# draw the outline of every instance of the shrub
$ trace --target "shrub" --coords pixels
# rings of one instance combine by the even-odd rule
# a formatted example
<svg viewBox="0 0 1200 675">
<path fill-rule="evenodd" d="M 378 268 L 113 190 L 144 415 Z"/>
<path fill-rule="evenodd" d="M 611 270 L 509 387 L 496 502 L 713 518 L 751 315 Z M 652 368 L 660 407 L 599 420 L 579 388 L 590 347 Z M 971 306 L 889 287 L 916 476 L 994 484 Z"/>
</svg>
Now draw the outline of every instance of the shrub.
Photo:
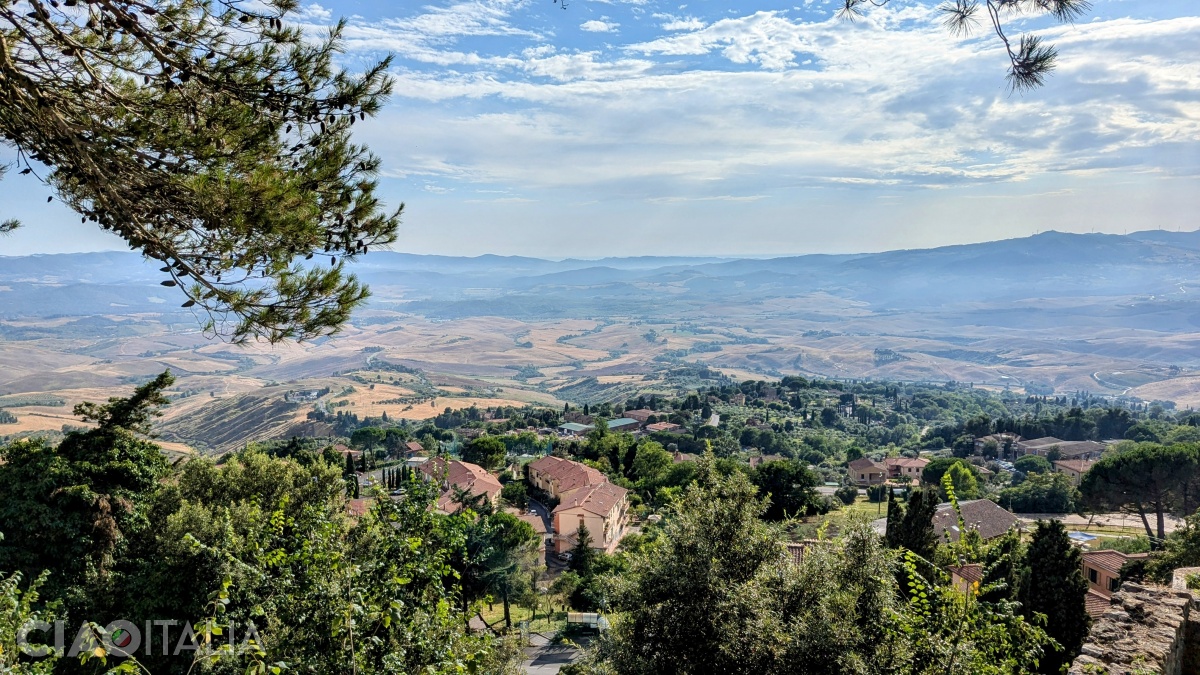
<svg viewBox="0 0 1200 675">
<path fill-rule="evenodd" d="M 841 501 L 844 505 L 851 505 L 856 501 L 858 494 L 858 489 L 853 486 L 841 486 L 835 493 L 835 497 Z"/>
</svg>

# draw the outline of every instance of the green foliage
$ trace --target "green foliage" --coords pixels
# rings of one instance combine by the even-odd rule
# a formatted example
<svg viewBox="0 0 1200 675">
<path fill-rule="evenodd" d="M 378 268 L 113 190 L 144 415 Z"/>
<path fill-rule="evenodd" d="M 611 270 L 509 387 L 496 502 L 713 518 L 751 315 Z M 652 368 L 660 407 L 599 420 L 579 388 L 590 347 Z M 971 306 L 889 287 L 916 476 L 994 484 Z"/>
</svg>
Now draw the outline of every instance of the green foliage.
<svg viewBox="0 0 1200 675">
<path fill-rule="evenodd" d="M 528 489 L 526 484 L 522 481 L 513 481 L 504 485 L 501 492 L 501 496 L 506 502 L 519 509 L 525 509 L 528 505 Z"/>
<path fill-rule="evenodd" d="M 1044 614 L 1046 631 L 1062 649 L 1048 651 L 1038 668 L 1040 673 L 1058 673 L 1077 656 L 1092 624 L 1085 605 L 1088 584 L 1082 573 L 1080 549 L 1072 545 L 1065 527 L 1060 521 L 1039 521 L 1028 545 L 1018 598 L 1021 603 L 1021 612 L 1030 621 Z"/>
<path fill-rule="evenodd" d="M 906 506 L 902 505 L 893 497 L 889 499 L 887 520 L 886 543 L 889 548 L 909 550 L 923 560 L 931 560 L 938 543 L 933 525 L 933 518 L 940 500 L 935 490 L 930 489 L 912 491 Z"/>
<path fill-rule="evenodd" d="M 858 496 L 858 488 L 851 485 L 843 485 L 835 491 L 834 496 L 843 504 L 848 506 L 854 504 Z"/>
<path fill-rule="evenodd" d="M 19 441 L 0 450 L 0 495 L 0 522 L 5 523 L 8 538 L 0 544 L 0 569 L 17 570 L 34 579 L 48 568 L 56 571 L 45 584 L 46 595 L 63 600 L 70 613 L 97 608 L 97 603 L 121 583 L 122 571 L 118 562 L 133 540 L 151 528 L 141 509 L 149 494 L 170 469 L 158 446 L 142 438 L 159 405 L 166 403 L 161 391 L 173 381 L 166 372 L 127 398 L 114 398 L 104 405 L 85 403 L 76 407 L 76 412 L 99 424 L 95 429 L 68 434 L 56 449 L 39 440 Z"/>
<path fill-rule="evenodd" d="M 825 512 L 823 502 L 815 489 L 820 482 L 818 476 L 803 465 L 793 460 L 764 462 L 750 472 L 749 479 L 758 489 L 760 495 L 768 499 L 768 505 L 763 518 L 776 521 L 791 517 L 810 516 Z"/>
<path fill-rule="evenodd" d="M 1050 461 L 1043 457 L 1036 455 L 1025 455 L 1016 459 L 1014 463 L 1015 470 L 1026 474 L 1037 473 L 1049 473 L 1053 470 Z"/>
<path fill-rule="evenodd" d="M 1165 446 L 1149 443 L 1143 443 L 1112 455 L 1104 456 L 1085 474 L 1081 482 L 1080 491 L 1088 508 L 1099 511 L 1129 509 L 1141 515 L 1148 536 L 1152 542 L 1161 542 L 1165 537 L 1165 515 L 1172 512 L 1189 514 L 1195 510 L 1200 497 L 1192 485 L 1200 474 L 1200 445 L 1180 444 Z M 1150 525 L 1151 516 L 1155 522 L 1155 528 Z"/>
<path fill-rule="evenodd" d="M 1146 566 L 1146 572 L 1149 577 L 1161 583 L 1169 583 L 1174 570 L 1183 567 L 1200 567 L 1200 511 L 1187 516 L 1183 527 L 1177 529 L 1166 538 L 1161 550 L 1152 554 Z"/>
<path fill-rule="evenodd" d="M 498 469 L 503 466 L 508 453 L 506 445 L 498 437 L 485 435 L 472 440 L 463 447 L 461 453 L 463 461 L 474 463 L 485 469 L 490 471 Z"/>
<path fill-rule="evenodd" d="M 20 660 L 21 653 L 17 638 L 22 628 L 30 622 L 51 622 L 52 618 L 39 609 L 39 589 L 44 585 L 48 573 L 44 573 L 22 591 L 21 584 L 24 576 L 18 572 L 5 577 L 0 574 L 0 675 L 39 675 L 52 673 L 58 657 L 52 653 L 33 662 Z M 52 652 L 53 645 L 29 644 L 34 648 L 45 647 Z M 35 639 L 29 641 L 34 644 Z"/>
<path fill-rule="evenodd" d="M 928 485 L 941 485 L 942 481 L 942 476 L 949 471 L 952 466 L 961 465 L 971 472 L 977 477 L 978 469 L 961 458 L 945 457 L 939 457 L 930 461 L 923 470 L 922 475 L 922 482 Z"/>
<path fill-rule="evenodd" d="M 637 482 L 642 489 L 650 489 L 658 485 L 673 464 L 673 457 L 660 443 L 653 441 L 643 441 L 636 446 L 636 453 L 632 465 L 632 472 L 629 477 Z"/>
<path fill-rule="evenodd" d="M 944 476 L 943 483 L 948 479 L 954 490 L 954 494 L 960 499 L 970 500 L 980 497 L 980 491 L 977 480 L 977 470 L 973 470 L 969 464 L 960 462 L 949 466 Z M 942 494 L 946 499 L 950 498 L 948 491 L 943 488 Z"/>
<path fill-rule="evenodd" d="M 651 551 L 632 553 L 629 569 L 611 580 L 616 608 L 613 628 L 595 643 L 587 658 L 571 672 L 609 675 L 720 673 L 744 675 L 887 673 L 1013 674 L 1031 672 L 1047 640 L 1045 633 L 1018 615 L 1010 601 L 986 602 L 918 574 L 912 557 L 900 559 L 883 547 L 864 519 L 852 519 L 839 538 L 810 545 L 797 565 L 785 557 L 775 532 L 758 517 L 766 506 L 743 475 L 713 472 L 710 460 L 701 461 L 698 484 L 690 487 L 664 530 L 662 543 Z M 901 570 L 908 590 L 902 594 L 894 571 Z"/>
<path fill-rule="evenodd" d="M 350 441 L 351 445 L 358 449 L 365 451 L 369 451 L 383 444 L 387 436 L 385 429 L 374 427 L 364 427 L 355 430 L 350 437 Z"/>
<path fill-rule="evenodd" d="M 351 124 L 379 110 L 391 89 L 386 60 L 352 73 L 335 69 L 334 58 L 341 49 L 341 23 L 323 39 L 312 39 L 295 22 L 298 2 L 275 0 L 254 6 L 208 0 L 87 4 L 82 12 L 35 0 L 30 11 L 14 11 L 7 2 L 0 16 L 0 53 L 25 57 L 0 59 L 0 141 L 17 148 L 19 161 L 29 172 L 37 161 L 49 168 L 49 175 L 34 174 L 52 187 L 67 205 L 148 257 L 163 262 L 164 285 L 182 290 L 187 303 L 207 311 L 209 330 L 228 334 L 234 341 L 304 339 L 336 332 L 367 296 L 367 289 L 343 272 L 345 264 L 370 248 L 395 241 L 399 213 L 384 214 L 374 193 L 379 160 L 351 141 Z M 308 267 L 293 261 L 319 253 L 332 257 Z"/>
<path fill-rule="evenodd" d="M 4 447 L 0 478 L 6 497 L 0 504 L 13 534 L 0 545 L 0 569 L 47 569 L 42 597 L 62 605 L 61 617 L 73 625 L 93 617 L 121 616 L 139 625 L 149 619 L 193 620 L 209 614 L 214 593 L 222 594 L 222 621 L 255 625 L 263 640 L 263 652 L 247 664 L 236 653 L 213 667 L 222 672 L 273 663 L 313 672 L 513 673 L 520 654 L 509 641 L 468 633 L 462 604 L 473 583 L 510 592 L 531 578 L 504 580 L 512 567 L 500 553 L 538 540 L 529 525 L 505 513 L 478 520 L 470 511 L 446 517 L 433 512 L 436 485 L 410 481 L 403 500 L 380 499 L 362 518 L 348 518 L 341 469 L 319 460 L 305 464 L 248 449 L 219 465 L 201 457 L 170 468 L 157 448 L 117 424 L 141 424 L 155 399 L 152 387 L 129 398 L 86 409 L 103 423 L 96 430 L 70 435 L 57 449 L 26 441 Z M 141 663 L 152 672 L 184 672 L 191 664 L 172 657 L 144 656 Z M 0 596 L 16 596 L 0 583 Z"/>
<path fill-rule="evenodd" d="M 477 517 L 469 511 L 462 516 L 466 528 L 465 545 L 461 558 L 454 562 L 461 576 L 464 601 L 473 601 L 489 596 L 498 597 L 504 605 L 505 625 L 511 627 L 510 603 L 530 591 L 531 572 L 536 569 L 541 540 L 530 524 L 506 512 L 484 513 Z"/>
<path fill-rule="evenodd" d="M 1017 513 L 1072 513 L 1077 509 L 1078 494 L 1069 476 L 1059 473 L 1030 473 L 1024 481 L 1016 486 L 1007 488 L 1001 491 L 997 503 L 1004 508 Z"/>
</svg>

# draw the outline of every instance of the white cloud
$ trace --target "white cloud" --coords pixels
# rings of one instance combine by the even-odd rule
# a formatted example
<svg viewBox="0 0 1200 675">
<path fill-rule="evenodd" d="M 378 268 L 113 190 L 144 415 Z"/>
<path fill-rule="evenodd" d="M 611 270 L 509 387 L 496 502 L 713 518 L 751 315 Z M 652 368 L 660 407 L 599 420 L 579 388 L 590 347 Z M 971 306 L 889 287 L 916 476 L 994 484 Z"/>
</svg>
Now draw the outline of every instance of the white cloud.
<svg viewBox="0 0 1200 675">
<path fill-rule="evenodd" d="M 580 24 L 580 29 L 586 32 L 614 32 L 620 25 L 614 22 L 601 20 L 590 20 Z"/>
<path fill-rule="evenodd" d="M 695 18 L 687 18 L 685 19 L 675 18 L 665 22 L 661 26 L 664 30 L 673 31 L 678 31 L 682 30 L 693 31 L 699 30 L 705 27 L 705 22 Z"/>
<path fill-rule="evenodd" d="M 329 22 L 332 17 L 332 11 L 319 4 L 313 3 L 304 6 L 298 11 L 297 16 L 304 21 Z"/>
<path fill-rule="evenodd" d="M 780 12 L 762 12 L 714 20 L 656 14 L 661 33 L 650 40 L 583 52 L 566 40 L 516 24 L 510 7 L 495 3 L 464 22 L 415 21 L 353 26 L 352 49 L 408 40 L 413 46 L 397 71 L 397 102 L 363 137 L 384 157 L 388 175 L 512 189 L 544 204 L 545 191 L 570 191 L 575 201 L 630 199 L 662 206 L 678 203 L 775 203 L 782 190 L 914 190 L 1017 183 L 1052 174 L 1093 175 L 1125 171 L 1194 175 L 1200 134 L 1200 58 L 1200 19 L 1108 19 L 1044 31 L 1062 50 L 1061 66 L 1045 88 L 1024 96 L 1008 94 L 1004 82 L 1005 55 L 992 35 L 956 40 L 943 31 L 931 4 L 884 8 L 855 23 L 801 20 Z M 489 52 L 466 51 L 455 36 L 498 30 L 511 39 Z M 425 25 L 415 42 L 411 25 Z"/>
</svg>

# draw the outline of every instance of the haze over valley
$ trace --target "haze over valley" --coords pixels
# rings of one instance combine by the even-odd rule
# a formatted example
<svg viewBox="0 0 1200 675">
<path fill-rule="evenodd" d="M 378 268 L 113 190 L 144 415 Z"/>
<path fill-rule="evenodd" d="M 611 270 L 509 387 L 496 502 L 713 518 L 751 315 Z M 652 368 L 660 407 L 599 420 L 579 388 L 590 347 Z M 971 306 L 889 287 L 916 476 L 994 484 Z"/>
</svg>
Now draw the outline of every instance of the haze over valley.
<svg viewBox="0 0 1200 675">
<path fill-rule="evenodd" d="M 238 347 L 205 336 L 191 311 L 175 307 L 179 298 L 159 285 L 161 274 L 133 252 L 0 257 L 0 404 L 18 419 L 0 427 L 0 434 L 57 433 L 79 422 L 69 414 L 73 403 L 116 395 L 168 368 L 176 375 L 175 400 L 156 427 L 169 449 L 221 452 L 264 438 L 323 433 L 306 415 L 315 408 L 424 420 L 452 407 L 609 402 L 645 392 L 672 393 L 724 378 L 767 379 L 793 374 L 831 378 L 955 382 L 1041 394 L 1081 391 L 1174 402 L 1179 408 L 1200 405 L 1200 232 L 1144 231 L 1123 236 L 1056 233 L 973 245 L 859 255 L 819 255 L 766 259 L 655 257 L 551 260 L 493 256 L 466 258 L 375 252 L 353 266 L 374 295 L 340 336 L 299 345 Z"/>
</svg>

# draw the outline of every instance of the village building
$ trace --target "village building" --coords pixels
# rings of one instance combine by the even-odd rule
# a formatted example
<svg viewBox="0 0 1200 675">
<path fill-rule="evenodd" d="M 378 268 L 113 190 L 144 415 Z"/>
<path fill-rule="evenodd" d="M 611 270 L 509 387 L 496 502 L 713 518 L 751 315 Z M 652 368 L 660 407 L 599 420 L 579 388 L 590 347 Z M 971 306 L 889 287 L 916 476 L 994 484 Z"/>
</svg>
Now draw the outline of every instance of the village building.
<svg viewBox="0 0 1200 675">
<path fill-rule="evenodd" d="M 628 518 L 628 491 L 610 483 L 602 472 L 580 463 L 548 455 L 528 464 L 528 480 L 531 485 L 545 492 L 560 503 L 552 512 L 552 525 L 555 533 L 554 544 L 557 553 L 567 551 L 578 543 L 576 535 L 581 524 L 587 527 L 594 548 L 611 552 L 624 534 Z"/>
<path fill-rule="evenodd" d="M 437 457 L 423 463 L 417 468 L 417 472 L 424 480 L 438 482 L 443 491 L 437 502 L 437 510 L 444 513 L 453 513 L 458 507 L 455 501 L 457 491 L 462 491 L 472 496 L 484 496 L 492 505 L 496 504 L 502 488 L 498 480 L 480 466 L 471 463 Z"/>
<path fill-rule="evenodd" d="M 562 435 L 574 436 L 580 436 L 584 435 L 593 428 L 591 425 L 587 425 L 574 422 L 567 422 L 556 427 Z"/>
<path fill-rule="evenodd" d="M 769 454 L 767 455 L 754 456 L 749 458 L 749 464 L 752 469 L 768 462 L 779 461 L 785 461 L 787 458 L 781 455 L 775 454 Z"/>
<path fill-rule="evenodd" d="M 967 592 L 972 591 L 976 583 L 981 585 L 984 578 L 984 570 L 982 565 L 977 563 L 954 566 L 950 566 L 949 569 L 951 576 L 952 585 L 960 592 Z"/>
<path fill-rule="evenodd" d="M 607 425 L 610 431 L 621 432 L 631 432 L 640 428 L 641 424 L 638 420 L 626 417 L 608 420 Z"/>
<path fill-rule="evenodd" d="M 528 464 L 528 480 L 531 485 L 545 492 L 561 502 L 566 494 L 581 487 L 609 481 L 601 471 L 580 463 L 558 457 L 547 455 Z"/>
<path fill-rule="evenodd" d="M 642 424 L 646 424 L 653 415 L 655 417 L 659 414 L 655 411 L 647 409 L 640 409 L 636 410 L 631 410 L 623 412 L 623 416 L 637 421 Z"/>
<path fill-rule="evenodd" d="M 1064 474 L 1071 478 L 1072 484 L 1078 487 L 1081 482 L 1083 477 L 1090 469 L 1095 464 L 1095 460 L 1083 459 L 1068 459 L 1066 460 L 1057 460 L 1053 462 L 1053 467 L 1054 471 Z"/>
<path fill-rule="evenodd" d="M 627 522 L 628 490 L 608 482 L 584 486 L 569 492 L 552 513 L 552 523 L 556 533 L 555 550 L 560 553 L 570 550 L 578 544 L 577 537 L 579 529 L 586 526 L 592 541 L 592 547 L 612 553 L 624 535 Z"/>
<path fill-rule="evenodd" d="M 1036 439 L 1017 442 L 1017 454 L 1027 454 L 1045 457 L 1056 448 L 1061 459 L 1087 459 L 1092 460 L 1099 459 L 1106 448 L 1105 444 L 1094 441 L 1064 441 L 1051 436 Z"/>
<path fill-rule="evenodd" d="M 1015 449 L 1018 443 L 1025 439 L 1018 434 L 1007 432 L 1004 432 L 975 438 L 974 447 L 975 454 L 983 454 L 984 448 L 991 442 L 995 442 L 1000 453 L 1003 454 L 1007 443 L 1010 448 Z"/>
<path fill-rule="evenodd" d="M 1113 550 L 1098 550 L 1096 551 L 1083 551 L 1082 556 L 1082 572 L 1089 585 L 1086 602 L 1088 613 L 1094 618 L 1102 615 L 1109 610 L 1113 593 L 1117 591 L 1120 585 L 1120 573 L 1123 566 L 1131 560 L 1148 558 L 1149 553 L 1128 554 Z"/>
<path fill-rule="evenodd" d="M 981 538 L 986 541 L 1001 536 L 1014 527 L 1019 528 L 1021 521 L 1013 514 L 987 499 L 959 501 L 959 509 L 962 514 L 963 525 L 968 529 L 976 530 Z M 958 516 L 951 503 L 943 503 L 938 506 L 934 514 L 933 523 L 935 534 L 939 542 L 957 542 L 961 535 Z"/>
<path fill-rule="evenodd" d="M 888 477 L 893 480 L 921 482 L 924 469 L 928 464 L 930 460 L 923 458 L 906 458 L 902 457 L 892 458 L 890 457 L 885 459 L 884 465 L 887 469 Z"/>
<path fill-rule="evenodd" d="M 888 479 L 889 471 L 887 467 L 867 458 L 863 457 L 852 461 L 848 465 L 850 479 L 856 485 L 862 487 L 881 484 Z"/>
<path fill-rule="evenodd" d="M 657 422 L 645 426 L 645 431 L 653 433 L 684 433 L 686 430 L 680 425 L 669 422 Z"/>
</svg>

